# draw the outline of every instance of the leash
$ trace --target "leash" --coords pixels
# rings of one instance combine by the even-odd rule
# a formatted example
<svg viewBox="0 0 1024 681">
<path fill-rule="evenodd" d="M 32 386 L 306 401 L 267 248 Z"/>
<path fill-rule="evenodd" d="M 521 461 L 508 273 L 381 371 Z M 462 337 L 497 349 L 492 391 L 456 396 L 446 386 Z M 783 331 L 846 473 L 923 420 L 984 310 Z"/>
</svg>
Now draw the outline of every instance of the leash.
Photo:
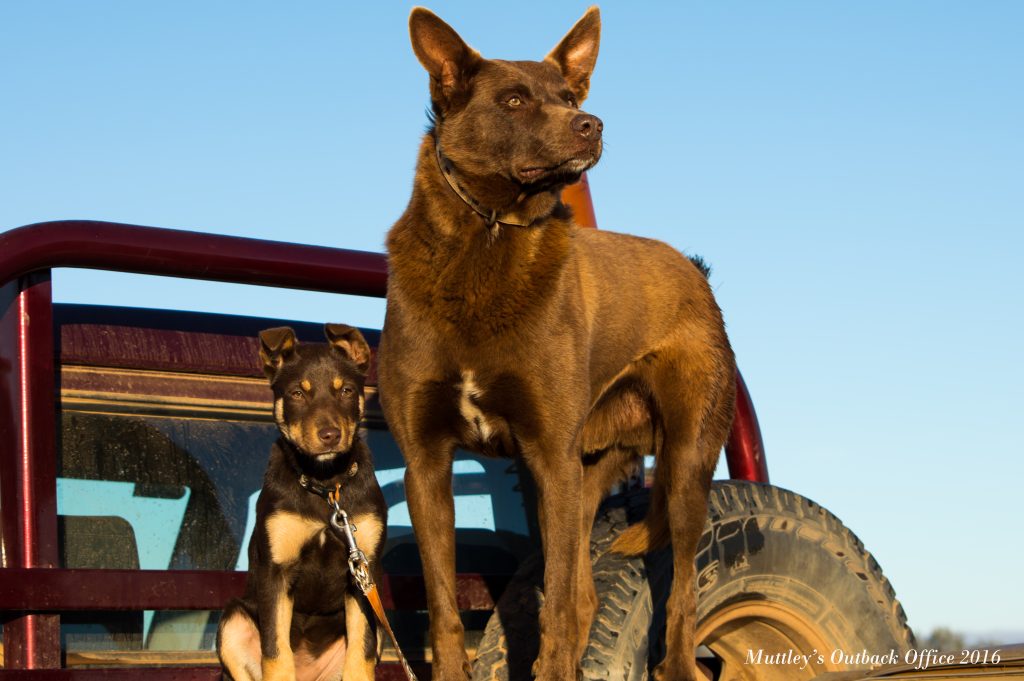
<svg viewBox="0 0 1024 681">
<path fill-rule="evenodd" d="M 369 563 L 365 555 L 358 547 L 348 515 L 340 505 L 340 494 L 341 484 L 337 483 L 333 490 L 317 484 L 304 475 L 300 475 L 299 483 L 302 488 L 323 498 L 334 511 L 329 520 L 332 529 L 348 545 L 348 563 L 349 571 L 360 590 L 369 603 L 379 623 L 384 629 L 391 641 L 408 681 L 419 681 L 400 647 L 395 634 L 387 618 L 377 586 L 374 582 L 369 569 Z M 350 470 L 349 475 L 354 475 L 354 471 Z"/>
</svg>

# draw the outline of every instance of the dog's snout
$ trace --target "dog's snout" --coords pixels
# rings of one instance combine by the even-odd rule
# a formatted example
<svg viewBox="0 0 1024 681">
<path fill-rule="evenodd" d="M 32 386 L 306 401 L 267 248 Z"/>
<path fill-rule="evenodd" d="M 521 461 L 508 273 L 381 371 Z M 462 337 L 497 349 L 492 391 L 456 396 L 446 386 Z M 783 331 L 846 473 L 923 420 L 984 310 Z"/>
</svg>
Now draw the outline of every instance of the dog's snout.
<svg viewBox="0 0 1024 681">
<path fill-rule="evenodd" d="M 323 428 L 318 431 L 318 436 L 323 444 L 328 445 L 332 445 L 336 444 L 340 441 L 341 433 L 339 429 L 331 427 L 332 428 Z"/>
<path fill-rule="evenodd" d="M 600 139 L 603 131 L 603 122 L 597 117 L 593 115 L 584 113 L 580 113 L 573 118 L 571 122 L 571 127 L 573 131 L 583 137 L 596 141 Z"/>
</svg>

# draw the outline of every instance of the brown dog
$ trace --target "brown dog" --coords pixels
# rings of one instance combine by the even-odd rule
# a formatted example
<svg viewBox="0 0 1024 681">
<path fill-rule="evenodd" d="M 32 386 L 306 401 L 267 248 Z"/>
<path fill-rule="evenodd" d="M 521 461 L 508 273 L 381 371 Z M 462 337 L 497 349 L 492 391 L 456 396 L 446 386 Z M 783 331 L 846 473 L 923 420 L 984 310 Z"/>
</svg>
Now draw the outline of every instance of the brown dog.
<svg viewBox="0 0 1024 681">
<path fill-rule="evenodd" d="M 347 325 L 327 324 L 324 331 L 329 343 L 299 344 L 291 328 L 275 328 L 260 332 L 260 356 L 274 395 L 274 418 L 282 436 L 273 444 L 264 481 L 257 503 L 255 528 L 249 546 L 249 573 L 244 597 L 228 603 L 219 625 L 217 647 L 227 680 L 241 681 L 371 681 L 374 677 L 377 649 L 376 620 L 348 568 L 349 548 L 330 519 L 335 513 L 324 496 L 333 491 L 357 530 L 356 539 L 367 558 L 375 581 L 380 582 L 380 556 L 386 533 L 386 505 L 374 474 L 371 452 L 357 433 L 364 408 L 364 383 L 371 352 L 360 331 Z"/>
<path fill-rule="evenodd" d="M 455 594 L 451 472 L 453 451 L 458 445 L 489 455 L 520 457 L 536 480 L 546 571 L 540 654 L 533 671 L 540 680 L 575 679 L 596 605 L 588 551 L 591 526 L 599 500 L 643 452 L 658 456 L 652 507 L 647 519 L 621 536 L 616 549 L 635 554 L 671 539 L 676 580 L 667 606 L 667 657 L 655 672 L 656 679 L 695 679 L 695 549 L 704 525 L 711 474 L 733 418 L 735 366 L 720 314 L 703 271 L 670 247 L 651 240 L 576 227 L 559 191 L 598 161 L 602 150 L 602 121 L 580 110 L 598 54 L 600 23 L 598 9 L 591 8 L 542 62 L 485 60 L 431 12 L 417 7 L 410 16 L 411 46 L 430 76 L 434 123 L 421 145 L 411 202 L 388 236 L 390 280 L 378 375 L 386 417 L 407 461 L 406 491 L 425 570 L 435 679 L 464 679 L 470 674 Z"/>
</svg>

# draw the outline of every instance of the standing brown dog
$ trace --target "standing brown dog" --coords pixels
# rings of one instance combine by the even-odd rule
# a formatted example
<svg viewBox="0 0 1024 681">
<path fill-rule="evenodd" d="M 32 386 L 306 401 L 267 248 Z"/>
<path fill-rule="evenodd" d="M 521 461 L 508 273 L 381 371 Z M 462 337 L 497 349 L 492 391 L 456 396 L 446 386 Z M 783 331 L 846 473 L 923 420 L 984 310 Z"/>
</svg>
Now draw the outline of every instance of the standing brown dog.
<svg viewBox="0 0 1024 681">
<path fill-rule="evenodd" d="M 410 206 L 388 234 L 390 280 L 378 375 L 386 417 L 407 461 L 406 491 L 425 570 L 436 680 L 464 679 L 470 674 L 455 594 L 452 452 L 458 445 L 489 455 L 520 457 L 536 479 L 546 570 L 540 653 L 534 668 L 538 680 L 575 679 L 596 605 L 589 556 L 590 529 L 599 500 L 642 453 L 655 451 L 658 458 L 652 506 L 647 519 L 619 538 L 617 551 L 636 554 L 671 539 L 676 577 L 667 608 L 667 655 L 654 678 L 695 680 L 695 549 L 704 525 L 711 474 L 733 418 L 735 366 L 721 317 L 703 271 L 667 245 L 648 239 L 576 228 L 559 192 L 597 162 L 602 152 L 602 121 L 579 110 L 599 51 L 599 10 L 591 8 L 542 62 L 485 60 L 433 13 L 418 7 L 410 16 L 411 46 L 429 74 L 435 124 L 422 141 Z"/>
</svg>

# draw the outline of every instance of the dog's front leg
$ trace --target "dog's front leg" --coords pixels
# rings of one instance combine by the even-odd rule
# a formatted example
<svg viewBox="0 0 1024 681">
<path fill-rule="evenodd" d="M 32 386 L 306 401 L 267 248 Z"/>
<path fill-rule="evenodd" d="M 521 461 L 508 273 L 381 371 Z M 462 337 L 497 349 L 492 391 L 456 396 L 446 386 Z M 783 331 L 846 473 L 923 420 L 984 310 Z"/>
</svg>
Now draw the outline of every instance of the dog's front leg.
<svg viewBox="0 0 1024 681">
<path fill-rule="evenodd" d="M 577 577 L 578 629 L 579 633 L 578 648 L 578 657 L 582 658 L 589 642 L 590 629 L 598 606 L 598 601 L 593 578 L 590 545 L 595 516 L 600 503 L 614 484 L 627 478 L 630 470 L 638 461 L 640 454 L 630 449 L 613 447 L 593 456 L 584 466 L 581 497 L 580 536 L 578 551 Z"/>
<path fill-rule="evenodd" d="M 582 463 L 576 447 L 574 443 L 557 445 L 523 445 L 524 458 L 536 483 L 538 495 L 538 509 L 545 562 L 545 577 L 544 582 L 545 602 L 540 615 L 540 652 L 533 669 L 537 681 L 563 681 L 575 679 L 579 676 L 579 615 L 577 608 L 579 546 L 582 518 L 581 509 Z"/>
<path fill-rule="evenodd" d="M 345 595 L 345 612 L 347 647 L 342 678 L 346 681 L 372 681 L 374 677 L 377 647 L 377 634 L 373 612 L 365 598 L 360 594 L 352 592 Z"/>
<path fill-rule="evenodd" d="M 290 641 L 293 601 L 289 593 L 285 571 L 279 565 L 270 565 L 260 571 L 259 579 L 261 586 L 258 599 L 259 625 L 262 660 L 262 681 L 295 681 L 295 665 Z"/>
<path fill-rule="evenodd" d="M 456 599 L 454 521 L 454 502 L 452 490 L 452 446 L 437 448 L 444 452 L 443 456 L 418 448 L 403 448 L 407 461 L 405 479 L 406 493 L 411 517 L 422 560 L 430 623 L 430 633 L 433 656 L 432 678 L 438 681 L 463 681 L 470 676 L 470 666 L 464 644 L 464 629 L 460 618 Z"/>
</svg>

